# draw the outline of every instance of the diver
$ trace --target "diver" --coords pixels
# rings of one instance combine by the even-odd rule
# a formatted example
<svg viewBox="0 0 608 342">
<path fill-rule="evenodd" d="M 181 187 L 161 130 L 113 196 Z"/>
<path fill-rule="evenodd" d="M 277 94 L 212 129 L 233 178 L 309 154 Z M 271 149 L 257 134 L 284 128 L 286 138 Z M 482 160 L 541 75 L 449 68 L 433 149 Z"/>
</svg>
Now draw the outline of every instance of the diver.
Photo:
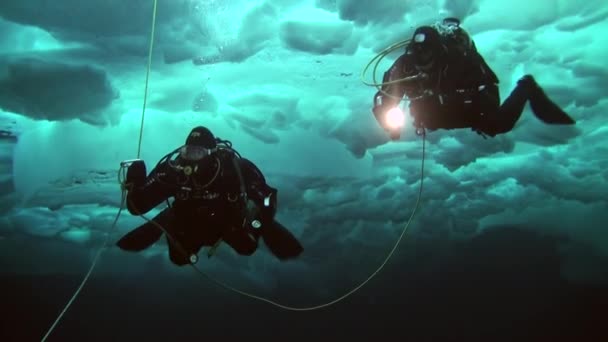
<svg viewBox="0 0 608 342">
<path fill-rule="evenodd" d="M 535 116 L 547 124 L 571 125 L 576 122 L 552 101 L 547 96 L 531 75 L 526 75 L 519 79 L 516 87 L 501 105 L 498 85 L 500 80 L 478 52 L 474 42 L 466 31 L 460 27 L 460 21 L 455 18 L 445 18 L 442 22 L 427 26 L 417 27 L 404 52 L 384 74 L 382 87 L 374 96 L 372 112 L 382 128 L 389 133 L 392 140 L 399 140 L 404 117 L 397 107 L 405 95 L 409 100 L 409 111 L 418 135 L 427 130 L 470 128 L 484 137 L 507 133 L 513 129 L 528 102 Z"/>
<path fill-rule="evenodd" d="M 201 126 L 194 128 L 189 134 L 184 145 L 164 156 L 147 177 L 145 161 L 137 160 L 128 167 L 125 185 L 127 192 L 127 209 L 133 215 L 143 215 L 166 200 L 168 206 L 151 220 L 164 228 L 171 262 L 180 266 L 197 262 L 200 249 L 204 246 L 210 246 L 212 252 L 223 241 L 241 255 L 251 255 L 258 249 L 258 242 L 261 237 L 272 254 L 280 260 L 288 260 L 301 255 L 303 248 L 296 238 L 282 225 L 275 220 L 278 190 L 268 185 L 262 172 L 249 160 L 241 157 L 229 141 L 216 138 L 209 129 Z M 146 249 L 161 238 L 163 231 L 154 222 L 147 222 L 125 235 L 116 244 L 123 250 L 137 252 Z M 168 202 L 173 197 L 173 203 Z"/>
</svg>

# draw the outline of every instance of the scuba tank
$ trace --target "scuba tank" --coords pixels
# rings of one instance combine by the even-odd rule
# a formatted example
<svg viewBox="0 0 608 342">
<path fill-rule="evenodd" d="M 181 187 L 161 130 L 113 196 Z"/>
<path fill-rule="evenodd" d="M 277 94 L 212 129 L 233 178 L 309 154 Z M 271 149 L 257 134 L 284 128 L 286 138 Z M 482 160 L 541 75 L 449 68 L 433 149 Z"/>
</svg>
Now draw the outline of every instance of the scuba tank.
<svg viewBox="0 0 608 342">
<path fill-rule="evenodd" d="M 442 22 L 434 24 L 433 26 L 440 34 L 446 46 L 450 49 L 457 49 L 461 54 L 466 55 L 475 50 L 474 47 L 473 42 L 469 35 L 460 25 L 460 20 L 456 18 L 450 17 L 444 19 Z"/>
</svg>

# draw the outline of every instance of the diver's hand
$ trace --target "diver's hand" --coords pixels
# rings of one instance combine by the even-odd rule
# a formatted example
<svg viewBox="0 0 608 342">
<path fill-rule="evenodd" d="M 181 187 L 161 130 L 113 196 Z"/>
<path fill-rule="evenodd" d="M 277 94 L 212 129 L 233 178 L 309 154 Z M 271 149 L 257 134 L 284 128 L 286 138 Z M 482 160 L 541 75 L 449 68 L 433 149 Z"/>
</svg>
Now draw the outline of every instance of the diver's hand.
<svg viewBox="0 0 608 342">
<path fill-rule="evenodd" d="M 127 171 L 126 184 L 130 184 L 136 186 L 140 186 L 144 184 L 146 177 L 146 166 L 144 160 L 137 160 L 130 165 Z"/>
</svg>

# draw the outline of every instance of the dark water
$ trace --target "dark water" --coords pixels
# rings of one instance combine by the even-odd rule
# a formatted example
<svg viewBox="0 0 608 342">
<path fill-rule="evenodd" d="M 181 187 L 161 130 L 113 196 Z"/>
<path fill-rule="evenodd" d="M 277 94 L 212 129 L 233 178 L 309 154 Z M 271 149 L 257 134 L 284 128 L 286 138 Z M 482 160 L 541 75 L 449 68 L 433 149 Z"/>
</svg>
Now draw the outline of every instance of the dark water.
<svg viewBox="0 0 608 342">
<path fill-rule="evenodd" d="M 608 330 L 605 326 L 608 295 L 605 284 L 585 285 L 569 283 L 560 276 L 560 260 L 554 240 L 521 230 L 507 229 L 485 234 L 467 243 L 451 243 L 430 240 L 419 243 L 415 253 L 401 256 L 389 264 L 379 276 L 355 295 L 337 305 L 314 312 L 288 312 L 236 295 L 202 280 L 184 281 L 184 277 L 154 274 L 144 277 L 131 277 L 127 274 L 110 277 L 93 276 L 48 341 L 203 341 L 220 338 L 224 341 L 260 340 L 271 341 L 329 340 L 366 341 L 608 341 Z M 82 277 L 52 276 L 15 277 L 5 276 L 1 279 L 3 319 L 0 328 L 0 341 L 39 341 L 80 282 Z M 317 304 L 320 298 L 311 296 L 312 289 L 286 286 L 272 295 L 281 301 L 298 305 Z"/>
</svg>

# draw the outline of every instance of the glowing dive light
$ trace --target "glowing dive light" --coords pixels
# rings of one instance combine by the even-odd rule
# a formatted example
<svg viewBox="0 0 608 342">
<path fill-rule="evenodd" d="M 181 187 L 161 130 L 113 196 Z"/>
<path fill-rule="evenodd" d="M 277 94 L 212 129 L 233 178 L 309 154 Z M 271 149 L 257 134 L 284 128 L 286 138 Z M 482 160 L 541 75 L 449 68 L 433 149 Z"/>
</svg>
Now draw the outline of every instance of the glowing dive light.
<svg viewBox="0 0 608 342">
<path fill-rule="evenodd" d="M 402 110 L 398 107 L 394 107 L 387 112 L 385 117 L 387 126 L 391 129 L 398 129 L 404 126 L 405 118 L 405 116 Z"/>
</svg>

